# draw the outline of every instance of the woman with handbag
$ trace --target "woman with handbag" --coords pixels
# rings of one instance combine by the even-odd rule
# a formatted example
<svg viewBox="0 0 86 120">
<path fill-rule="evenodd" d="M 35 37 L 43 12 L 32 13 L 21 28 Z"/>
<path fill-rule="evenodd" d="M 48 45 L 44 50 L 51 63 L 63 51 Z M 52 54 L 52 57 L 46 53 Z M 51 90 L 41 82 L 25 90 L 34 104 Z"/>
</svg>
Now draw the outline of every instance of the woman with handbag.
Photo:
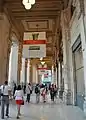
<svg viewBox="0 0 86 120">
<path fill-rule="evenodd" d="M 21 105 L 24 105 L 23 92 L 22 88 L 21 90 L 21 85 L 18 85 L 18 87 L 16 91 L 15 92 L 15 98 L 17 106 L 17 111 L 18 109 L 17 115 L 17 119 L 19 119 L 19 117 L 21 114 L 20 113 Z"/>
</svg>

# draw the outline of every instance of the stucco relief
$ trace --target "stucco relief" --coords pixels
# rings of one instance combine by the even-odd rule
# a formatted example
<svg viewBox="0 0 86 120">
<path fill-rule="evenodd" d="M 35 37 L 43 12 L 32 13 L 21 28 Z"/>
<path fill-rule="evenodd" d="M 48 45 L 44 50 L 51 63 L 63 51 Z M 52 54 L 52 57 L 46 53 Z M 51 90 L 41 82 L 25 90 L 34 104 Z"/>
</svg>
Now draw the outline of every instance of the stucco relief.
<svg viewBox="0 0 86 120">
<path fill-rule="evenodd" d="M 20 75 L 22 67 L 22 51 L 23 45 L 22 41 L 24 39 L 20 38 L 22 39 L 20 42 L 19 40 L 19 44 L 18 57 L 18 70 L 17 81 L 19 84 L 20 80 Z"/>
<path fill-rule="evenodd" d="M 83 4 L 83 0 L 74 0 L 73 3 L 72 3 L 75 8 L 75 10 L 71 19 L 70 24 L 70 32 L 71 38 L 75 38 L 73 37 L 76 36 L 76 31 L 77 33 L 81 30 L 78 30 L 78 29 L 80 25 L 80 20 L 81 16 L 84 12 Z M 70 42 L 73 42 L 73 39 L 71 39 L 72 41 Z"/>
<path fill-rule="evenodd" d="M 61 25 L 62 29 L 63 39 L 69 40 L 70 38 L 70 32 L 69 25 L 71 17 L 71 8 L 69 6 L 68 8 L 62 11 L 61 16 Z"/>
</svg>

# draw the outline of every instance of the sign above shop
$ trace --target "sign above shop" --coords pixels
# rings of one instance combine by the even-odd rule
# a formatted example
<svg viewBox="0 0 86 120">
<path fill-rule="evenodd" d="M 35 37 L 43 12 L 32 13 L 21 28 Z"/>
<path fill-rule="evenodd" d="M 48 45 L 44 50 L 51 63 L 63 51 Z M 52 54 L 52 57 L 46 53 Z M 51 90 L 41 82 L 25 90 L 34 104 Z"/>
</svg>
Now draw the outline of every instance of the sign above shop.
<svg viewBox="0 0 86 120">
<path fill-rule="evenodd" d="M 26 58 L 37 58 L 46 57 L 46 33 L 44 32 L 36 32 L 32 33 L 26 33 L 24 34 L 23 49 L 23 57 Z"/>
</svg>

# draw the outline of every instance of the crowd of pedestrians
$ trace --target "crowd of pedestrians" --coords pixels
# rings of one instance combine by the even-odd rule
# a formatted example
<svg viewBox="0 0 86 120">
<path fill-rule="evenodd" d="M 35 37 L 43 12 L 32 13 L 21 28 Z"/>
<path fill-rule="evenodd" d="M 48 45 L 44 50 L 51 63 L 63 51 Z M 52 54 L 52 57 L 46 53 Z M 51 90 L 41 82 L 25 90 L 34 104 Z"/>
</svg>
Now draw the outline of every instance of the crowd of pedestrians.
<svg viewBox="0 0 86 120">
<path fill-rule="evenodd" d="M 51 97 L 51 101 L 55 102 L 54 101 L 54 99 L 57 98 L 57 93 L 58 89 L 57 89 L 56 85 L 53 84 L 48 86 L 46 85 L 45 85 L 41 84 L 43 85 L 37 84 L 35 88 L 36 97 L 36 101 L 37 103 L 40 102 L 40 95 L 42 97 L 42 101 L 45 103 L 47 99 L 46 99 L 49 94 Z"/>
<path fill-rule="evenodd" d="M 57 96 L 57 89 L 56 85 L 53 84 L 48 86 L 46 85 L 41 84 L 40 86 L 40 84 L 36 84 L 35 87 L 34 91 L 33 88 L 31 84 L 30 83 L 26 85 L 22 86 L 24 85 L 20 85 L 16 86 L 15 82 L 13 88 L 12 88 L 9 86 L 7 81 L 5 81 L 4 85 L 3 85 L 0 87 L 1 91 L 1 117 L 3 120 L 5 115 L 8 119 L 9 117 L 9 97 L 11 101 L 12 100 L 14 99 L 17 107 L 17 117 L 15 118 L 19 119 L 21 115 L 21 105 L 24 105 L 24 99 L 26 95 L 26 102 L 29 103 L 30 103 L 31 94 L 34 92 L 36 96 L 36 103 L 39 103 L 40 101 L 40 97 L 42 97 L 42 100 L 45 104 L 47 96 L 50 94 L 51 98 L 51 101 L 55 102 L 54 101 L 54 100 Z M 6 105 L 6 113 L 4 116 L 5 107 Z"/>
</svg>

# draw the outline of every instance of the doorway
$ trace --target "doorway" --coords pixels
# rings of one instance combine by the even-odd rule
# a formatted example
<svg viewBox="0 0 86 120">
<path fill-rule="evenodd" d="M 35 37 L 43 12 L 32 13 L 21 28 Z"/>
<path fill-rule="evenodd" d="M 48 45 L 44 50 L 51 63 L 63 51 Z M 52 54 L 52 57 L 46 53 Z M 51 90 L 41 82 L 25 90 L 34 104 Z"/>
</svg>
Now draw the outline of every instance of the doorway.
<svg viewBox="0 0 86 120">
<path fill-rule="evenodd" d="M 77 43 L 77 47 L 75 44 L 76 48 L 75 51 L 73 48 L 74 52 L 73 50 L 74 65 L 74 86 L 75 94 L 74 92 L 75 96 L 75 105 L 79 106 L 83 111 L 84 96 L 85 89 L 84 82 L 84 71 L 83 60 L 82 47 L 81 42 L 81 38 L 79 37 L 78 36 L 78 41 L 80 41 L 80 42 Z"/>
</svg>

